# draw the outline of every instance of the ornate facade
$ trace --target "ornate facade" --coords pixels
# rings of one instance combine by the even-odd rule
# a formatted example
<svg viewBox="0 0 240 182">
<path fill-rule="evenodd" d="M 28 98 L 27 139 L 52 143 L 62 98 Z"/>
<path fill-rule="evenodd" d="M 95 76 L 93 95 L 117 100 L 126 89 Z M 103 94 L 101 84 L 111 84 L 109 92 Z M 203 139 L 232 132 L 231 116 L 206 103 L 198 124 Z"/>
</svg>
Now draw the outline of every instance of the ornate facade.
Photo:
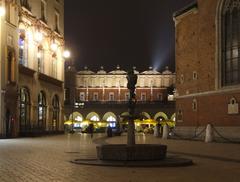
<svg viewBox="0 0 240 182">
<path fill-rule="evenodd" d="M 118 120 L 120 115 L 127 113 L 127 103 L 129 99 L 129 92 L 127 88 L 127 71 L 121 70 L 118 65 L 115 70 L 108 72 L 103 69 L 103 66 L 98 72 L 94 72 L 85 67 L 84 69 L 77 72 L 73 67 L 69 67 L 66 71 L 65 76 L 65 109 L 66 119 L 70 120 L 77 118 L 80 120 L 85 120 L 83 119 L 98 121 L 103 120 L 107 121 L 109 120 L 114 121 Z M 174 88 L 175 82 L 175 73 L 173 73 L 166 68 L 162 73 L 155 70 L 153 70 L 151 66 L 148 71 L 138 72 L 135 68 L 135 72 L 138 76 L 138 80 L 136 86 L 137 112 L 145 115 L 145 119 L 156 119 L 162 117 L 167 120 L 175 117 L 174 110 L 175 112 L 175 106 L 174 102 L 166 102 L 169 100 L 173 101 L 173 95 L 168 95 L 169 87 Z M 80 107 L 76 108 L 75 105 L 81 103 Z M 74 116 L 71 114 L 74 112 Z"/>
<path fill-rule="evenodd" d="M 197 2 L 180 11 L 176 12 L 174 16 L 176 25 L 176 81 L 177 95 L 176 99 L 178 131 L 187 135 L 191 135 L 200 128 L 205 126 L 210 123 L 224 136 L 232 139 L 239 138 L 240 124 L 240 113 L 239 109 L 240 95 L 240 43 L 240 33 L 239 29 L 240 15 L 240 0 L 198 0 Z"/>
<path fill-rule="evenodd" d="M 101 66 L 101 69 L 95 73 L 86 67 L 82 70 L 77 72 L 76 77 L 76 82 L 75 101 L 90 101 L 92 102 L 97 101 L 106 102 L 129 101 L 129 92 L 127 88 L 127 80 L 126 78 L 127 72 L 123 70 L 122 71 L 118 65 L 116 69 L 107 73 Z M 138 80 L 136 86 L 136 95 L 137 101 L 141 102 L 158 101 L 163 101 L 167 99 L 167 88 L 175 84 L 175 76 L 166 66 L 166 70 L 161 74 L 160 72 L 153 70 L 150 66 L 149 70 L 139 73 L 136 69 L 134 73 L 138 75 Z"/>
<path fill-rule="evenodd" d="M 6 14 L 1 20 L 2 35 L 1 38 L 1 59 L 3 63 L 1 69 L 2 80 L 1 81 L 1 89 L 3 93 L 1 95 L 1 120 L 0 135 L 3 137 L 13 137 L 21 135 L 19 134 L 37 133 L 54 132 L 63 130 L 63 91 L 64 69 L 64 61 L 62 54 L 64 47 L 64 0 L 2 0 L 1 3 L 6 10 Z"/>
</svg>

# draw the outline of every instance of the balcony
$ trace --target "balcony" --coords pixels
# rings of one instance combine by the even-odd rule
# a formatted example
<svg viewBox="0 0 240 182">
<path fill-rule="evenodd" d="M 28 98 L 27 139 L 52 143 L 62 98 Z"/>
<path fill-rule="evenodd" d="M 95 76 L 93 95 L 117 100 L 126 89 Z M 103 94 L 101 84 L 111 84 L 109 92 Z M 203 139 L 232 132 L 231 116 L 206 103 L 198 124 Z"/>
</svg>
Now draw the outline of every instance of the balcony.
<svg viewBox="0 0 240 182">
<path fill-rule="evenodd" d="M 50 83 L 56 86 L 61 87 L 62 87 L 63 83 L 63 81 L 61 81 L 55 78 L 49 76 L 42 73 L 38 73 L 38 76 L 39 80 L 46 81 L 44 82 Z"/>
</svg>

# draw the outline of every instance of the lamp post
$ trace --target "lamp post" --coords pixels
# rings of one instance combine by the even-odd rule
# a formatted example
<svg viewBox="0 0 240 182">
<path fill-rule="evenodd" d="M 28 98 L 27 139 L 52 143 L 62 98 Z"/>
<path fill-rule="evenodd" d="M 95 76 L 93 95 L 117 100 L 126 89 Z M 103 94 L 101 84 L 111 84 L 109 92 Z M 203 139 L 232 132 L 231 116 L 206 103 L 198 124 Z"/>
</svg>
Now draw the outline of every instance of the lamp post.
<svg viewBox="0 0 240 182">
<path fill-rule="evenodd" d="M 73 122 L 74 118 L 74 108 L 78 106 L 76 105 L 75 107 L 76 102 L 75 104 L 75 87 L 74 83 L 72 83 L 74 84 L 69 86 L 73 88 L 73 92 L 72 96 L 73 94 L 73 99 L 71 99 L 72 97 L 70 99 L 70 104 L 72 116 L 71 117 L 71 122 L 72 124 L 70 133 L 74 133 L 74 129 L 73 131 L 74 125 L 74 120 Z M 62 54 L 64 59 L 69 61 L 69 60 L 71 56 L 71 54 L 69 50 L 65 50 Z M 54 46 L 51 47 L 54 48 Z"/>
</svg>

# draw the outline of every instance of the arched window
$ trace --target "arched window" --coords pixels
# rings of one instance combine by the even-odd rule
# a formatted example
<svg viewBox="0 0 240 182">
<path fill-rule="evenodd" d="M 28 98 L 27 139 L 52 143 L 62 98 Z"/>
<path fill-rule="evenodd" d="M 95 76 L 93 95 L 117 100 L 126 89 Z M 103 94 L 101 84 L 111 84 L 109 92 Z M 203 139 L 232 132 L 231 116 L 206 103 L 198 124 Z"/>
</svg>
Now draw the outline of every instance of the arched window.
<svg viewBox="0 0 240 182">
<path fill-rule="evenodd" d="M 41 91 L 38 96 L 38 125 L 39 129 L 44 130 L 46 126 L 46 98 L 44 93 L 42 92 L 44 91 Z"/>
<path fill-rule="evenodd" d="M 27 67 L 28 65 L 28 41 L 26 37 L 26 34 L 24 30 L 20 30 L 18 43 L 19 49 L 19 64 L 20 64 Z"/>
<path fill-rule="evenodd" d="M 55 54 L 52 59 L 52 76 L 55 78 L 57 78 L 57 58 Z"/>
<path fill-rule="evenodd" d="M 53 131 L 57 131 L 59 126 L 59 114 L 60 110 L 59 103 L 59 99 L 57 95 L 55 95 L 52 101 L 53 112 L 52 119 L 52 129 Z"/>
<path fill-rule="evenodd" d="M 30 129 L 31 128 L 30 123 L 30 95 L 28 89 L 24 88 L 21 88 L 20 91 L 20 132 L 23 132 Z"/>
<path fill-rule="evenodd" d="M 38 49 L 37 58 L 38 68 L 38 72 L 44 73 L 44 50 L 42 46 L 39 46 Z"/>
<path fill-rule="evenodd" d="M 221 37 L 222 43 L 221 42 L 222 48 L 222 79 L 221 77 L 222 82 L 222 86 L 224 86 L 235 85 L 240 84 L 240 1 L 238 0 L 226 0 L 223 5 L 221 20 L 222 21 L 221 25 L 222 33 Z"/>
<path fill-rule="evenodd" d="M 7 66 L 8 68 L 7 69 L 8 77 L 7 78 L 9 82 L 13 82 L 14 80 L 14 56 L 12 51 L 10 51 L 8 52 L 8 56 L 7 60 L 8 58 Z"/>
</svg>

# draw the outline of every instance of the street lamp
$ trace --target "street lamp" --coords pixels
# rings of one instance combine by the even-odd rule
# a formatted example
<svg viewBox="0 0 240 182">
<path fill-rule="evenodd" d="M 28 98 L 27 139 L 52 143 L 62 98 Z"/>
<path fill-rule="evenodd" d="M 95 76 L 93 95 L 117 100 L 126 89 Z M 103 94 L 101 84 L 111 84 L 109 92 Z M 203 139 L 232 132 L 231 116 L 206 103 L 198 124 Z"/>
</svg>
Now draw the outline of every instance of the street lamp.
<svg viewBox="0 0 240 182">
<path fill-rule="evenodd" d="M 67 59 L 71 57 L 71 54 L 69 50 L 65 50 L 63 53 L 63 57 Z"/>
</svg>

